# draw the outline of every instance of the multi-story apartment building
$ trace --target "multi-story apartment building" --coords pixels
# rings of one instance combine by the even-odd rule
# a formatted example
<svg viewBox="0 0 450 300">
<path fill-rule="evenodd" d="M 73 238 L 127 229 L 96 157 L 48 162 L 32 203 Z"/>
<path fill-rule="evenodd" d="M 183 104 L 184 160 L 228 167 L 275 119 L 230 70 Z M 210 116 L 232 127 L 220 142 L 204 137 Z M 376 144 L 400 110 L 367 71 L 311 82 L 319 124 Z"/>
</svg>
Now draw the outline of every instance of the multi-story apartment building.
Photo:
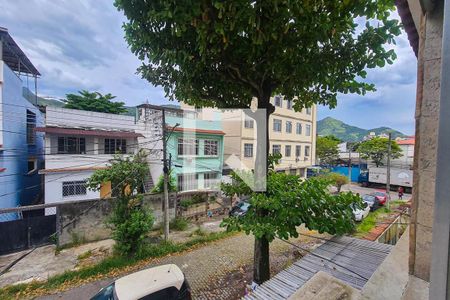
<svg viewBox="0 0 450 300">
<path fill-rule="evenodd" d="M 106 183 L 102 186 L 100 191 L 89 190 L 86 186 L 87 179 L 98 169 L 107 168 L 116 153 L 120 155 L 135 154 L 138 150 L 138 137 L 144 136 L 137 132 L 138 127 L 133 116 L 121 115 L 52 107 L 46 107 L 45 116 L 45 126 L 36 128 L 35 131 L 45 133 L 45 168 L 38 172 L 45 176 L 45 203 L 53 203 L 71 200 L 93 199 L 103 197 L 110 197 L 115 183 Z M 48 209 L 47 214 L 52 213 Z"/>
<path fill-rule="evenodd" d="M 37 90 L 37 77 L 41 75 L 4 27 L 0 27 L 0 208 L 5 208 L 35 204 L 41 200 L 41 177 L 37 171 L 43 162 L 43 136 L 33 130 L 36 126 L 40 126 L 43 121 L 42 115 L 36 105 L 36 95 L 27 90 L 30 85 Z M 15 214 L 3 214 L 0 221 L 16 219 L 22 216 Z"/>
<path fill-rule="evenodd" d="M 206 120 L 199 119 L 197 112 L 184 110 L 172 107 L 156 106 L 147 104 L 143 104 L 138 107 L 138 123 L 144 124 L 143 129 L 146 134 L 143 140 L 148 139 L 156 140 L 162 137 L 162 109 L 166 110 L 165 111 L 166 135 L 167 139 L 167 157 L 171 163 L 171 173 L 176 181 L 178 192 L 205 190 L 216 190 L 221 179 L 222 174 L 223 160 L 224 134 L 220 121 Z M 159 143 L 150 149 L 149 162 L 152 179 L 155 183 L 162 174 L 163 170 L 161 163 L 163 151 L 162 143 Z"/>
<path fill-rule="evenodd" d="M 300 112 L 295 112 L 293 108 L 293 102 L 280 96 L 271 97 L 271 102 L 275 107 L 275 111 L 266 122 L 269 130 L 270 147 L 269 153 L 281 153 L 282 157 L 280 162 L 276 167 L 277 171 L 300 175 L 302 177 L 306 176 L 306 168 L 315 164 L 316 118 L 316 105 L 310 108 L 304 109 Z M 201 109 L 201 118 L 208 119 L 222 120 L 223 131 L 225 132 L 224 142 L 225 164 L 224 169 L 225 173 L 232 168 L 241 168 L 254 169 L 256 150 L 259 143 L 256 139 L 256 125 L 255 120 L 247 116 L 244 110 L 239 109 L 231 110 L 224 110 L 220 119 L 214 116 L 215 109 Z M 193 108 L 183 103 L 182 108 L 191 109 Z"/>
</svg>

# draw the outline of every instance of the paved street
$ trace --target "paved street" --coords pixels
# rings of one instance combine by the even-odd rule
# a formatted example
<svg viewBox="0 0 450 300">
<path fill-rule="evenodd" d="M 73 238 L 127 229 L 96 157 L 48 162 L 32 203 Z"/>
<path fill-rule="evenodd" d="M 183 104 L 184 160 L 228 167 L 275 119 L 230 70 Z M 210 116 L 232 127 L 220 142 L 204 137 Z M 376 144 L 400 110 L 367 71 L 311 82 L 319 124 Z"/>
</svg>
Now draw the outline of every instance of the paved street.
<svg viewBox="0 0 450 300">
<path fill-rule="evenodd" d="M 354 193 L 359 193 L 360 195 L 369 194 L 379 190 L 386 191 L 382 188 L 374 188 L 362 187 L 356 184 L 348 184 L 343 186 L 341 190 L 344 191 L 351 191 Z M 398 198 L 398 193 L 394 191 L 390 191 L 391 200 L 397 200 Z M 403 200 L 408 200 L 411 198 L 411 194 L 404 193 L 403 198 Z"/>
<path fill-rule="evenodd" d="M 254 240 L 252 236 L 248 236 L 244 234 L 240 234 L 235 236 L 221 240 L 179 255 L 169 256 L 154 261 L 148 266 L 150 267 L 162 264 L 174 263 L 182 269 L 186 276 L 192 288 L 194 299 L 236 299 L 244 294 L 246 285 L 250 283 L 252 274 L 253 244 Z M 270 251 L 271 259 L 271 269 L 272 273 L 277 273 L 288 265 L 301 255 L 297 251 L 294 247 L 276 239 L 271 245 Z M 38 298 L 39 299 L 88 299 L 93 295 L 103 286 L 113 280 L 111 279 L 105 279 L 74 288 L 65 292 Z M 314 248 L 319 241 L 301 236 L 297 239 L 292 239 L 293 242 L 300 244 L 304 247 Z"/>
</svg>

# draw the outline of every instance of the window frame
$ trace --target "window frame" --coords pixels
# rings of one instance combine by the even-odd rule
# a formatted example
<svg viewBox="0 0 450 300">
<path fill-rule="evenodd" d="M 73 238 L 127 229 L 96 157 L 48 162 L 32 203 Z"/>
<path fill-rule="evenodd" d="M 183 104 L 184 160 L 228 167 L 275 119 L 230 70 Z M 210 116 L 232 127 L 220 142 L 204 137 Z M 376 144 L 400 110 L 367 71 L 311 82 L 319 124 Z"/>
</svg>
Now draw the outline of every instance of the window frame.
<svg viewBox="0 0 450 300">
<path fill-rule="evenodd" d="M 204 187 L 206 189 L 212 189 L 217 188 L 219 173 L 217 172 L 205 172 L 207 173 L 203 173 L 203 177 Z M 210 177 L 211 176 L 213 177 Z"/>
<path fill-rule="evenodd" d="M 254 120 L 246 115 L 244 115 L 244 128 L 251 129 L 255 128 L 254 127 Z"/>
<path fill-rule="evenodd" d="M 292 121 L 287 121 L 284 123 L 286 123 L 285 127 L 286 129 L 286 133 L 292 133 Z M 289 131 L 288 129 L 289 127 Z"/>
<path fill-rule="evenodd" d="M 219 154 L 219 141 L 214 139 L 205 139 L 203 142 L 203 152 L 204 156 L 213 157 L 217 157 Z M 208 152 L 212 152 L 207 154 L 207 149 L 208 147 Z M 215 146 L 215 150 L 214 148 Z M 214 150 L 216 151 L 213 151 Z"/>
<path fill-rule="evenodd" d="M 279 96 L 274 96 L 274 106 L 282 108 L 282 104 L 283 100 L 281 96 L 277 95 Z M 277 103 L 278 101 L 278 105 Z"/>
<path fill-rule="evenodd" d="M 291 157 L 292 152 L 292 148 L 291 145 L 285 145 L 285 157 Z"/>
<path fill-rule="evenodd" d="M 305 135 L 307 136 L 311 136 L 311 124 L 306 124 L 305 129 Z"/>
<path fill-rule="evenodd" d="M 305 145 L 304 148 L 304 154 L 305 158 L 308 157 L 310 157 L 311 152 L 310 147 L 309 145 Z"/>
<path fill-rule="evenodd" d="M 273 144 L 272 147 L 272 154 L 276 154 L 277 153 L 281 154 L 281 145 L 279 144 Z M 275 151 L 275 149 L 276 148 L 279 150 Z"/>
<path fill-rule="evenodd" d="M 104 146 L 103 153 L 106 154 L 126 154 L 127 152 L 127 141 L 126 139 L 112 138 L 105 138 L 104 141 Z"/>
<path fill-rule="evenodd" d="M 273 119 L 273 131 L 276 132 L 280 132 L 281 134 L 282 130 L 282 120 L 280 119 Z M 278 123 L 279 125 L 279 130 L 276 128 L 278 128 Z M 277 126 L 275 126 L 276 124 Z"/>
<path fill-rule="evenodd" d="M 36 126 L 36 113 L 32 112 L 31 110 L 27 109 L 26 112 L 26 140 L 28 145 L 35 145 L 36 143 L 36 134 L 35 130 Z"/>
<path fill-rule="evenodd" d="M 292 110 L 293 106 L 293 100 L 287 99 L 286 102 L 287 102 L 286 107 L 287 109 Z"/>
<path fill-rule="evenodd" d="M 177 155 L 181 157 L 198 156 L 199 154 L 199 139 L 193 138 L 183 138 L 181 137 L 177 139 Z M 187 151 L 190 153 L 185 153 L 186 149 L 190 149 L 193 151 Z M 182 150 L 180 154 L 180 149 Z"/>
<path fill-rule="evenodd" d="M 312 111 L 311 107 L 307 107 L 306 109 L 306 113 L 307 115 L 311 115 L 312 113 Z"/>
<path fill-rule="evenodd" d="M 86 138 L 84 137 L 68 136 L 58 136 L 57 139 L 57 153 L 60 154 L 86 154 Z M 73 143 L 75 151 L 69 151 L 69 147 L 71 147 L 70 142 L 72 142 Z M 61 152 L 60 145 L 61 147 L 60 143 L 61 139 L 63 142 L 62 146 L 63 150 Z M 73 141 L 74 141 L 76 142 L 74 144 Z"/>
<path fill-rule="evenodd" d="M 295 152 L 295 156 L 296 158 L 300 158 L 301 156 L 301 145 L 296 145 Z"/>
<path fill-rule="evenodd" d="M 254 145 L 253 143 L 244 143 L 244 157 L 247 158 L 251 158 L 253 157 L 253 153 Z M 246 155 L 248 154 L 247 149 L 250 153 L 250 155 Z"/>
<path fill-rule="evenodd" d="M 177 175 L 177 187 L 178 191 L 193 191 L 198 190 L 198 173 L 183 173 Z M 185 177 L 189 181 L 184 181 Z"/>
<path fill-rule="evenodd" d="M 296 133 L 297 135 L 301 135 L 302 133 L 302 127 L 303 127 L 301 122 L 297 122 L 296 125 Z"/>
</svg>

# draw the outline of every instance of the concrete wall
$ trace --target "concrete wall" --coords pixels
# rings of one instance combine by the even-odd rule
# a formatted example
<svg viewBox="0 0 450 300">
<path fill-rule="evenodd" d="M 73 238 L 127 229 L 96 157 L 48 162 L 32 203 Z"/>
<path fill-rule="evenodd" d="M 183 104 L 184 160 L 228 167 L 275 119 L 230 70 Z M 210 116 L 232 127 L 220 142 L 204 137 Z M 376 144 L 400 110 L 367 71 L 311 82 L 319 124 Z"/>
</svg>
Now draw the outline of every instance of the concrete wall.
<svg viewBox="0 0 450 300">
<path fill-rule="evenodd" d="M 28 145 L 26 132 L 27 122 L 27 109 L 36 114 L 36 126 L 42 126 L 43 122 L 43 117 L 39 110 L 25 98 L 23 96 L 23 81 L 5 64 L 0 59 L 0 71 L 2 80 L 0 82 L 0 157 L 0 194 L 2 195 L 0 203 L 0 208 L 13 207 L 20 205 L 25 205 L 32 204 L 38 200 L 41 190 L 40 186 L 41 178 L 37 171 L 43 165 L 43 133 L 36 133 L 35 143 Z M 36 159 L 36 172 L 28 173 L 28 159 L 32 158 Z M 17 218 L 17 215 L 10 215 L 11 219 Z"/>
<path fill-rule="evenodd" d="M 105 223 L 111 212 L 114 199 L 99 200 L 87 201 L 59 206 L 56 220 L 58 236 L 58 242 L 59 246 L 67 245 L 77 240 L 85 242 L 110 238 L 111 230 L 107 227 Z M 151 210 L 155 218 L 154 223 L 154 227 L 158 227 L 163 220 L 163 213 L 162 208 L 163 198 L 162 194 L 148 194 L 144 196 L 143 205 Z M 172 192 L 169 196 L 170 209 L 169 212 L 171 219 L 175 217 L 175 210 L 176 194 Z"/>
<path fill-rule="evenodd" d="M 414 152 L 414 184 L 411 225 L 410 230 L 410 245 L 409 268 L 411 274 L 429 282 L 430 276 L 431 250 L 433 215 L 435 192 L 436 166 L 437 134 L 439 110 L 440 90 L 441 52 L 442 30 L 443 23 L 442 6 L 422 17 L 420 27 L 420 38 L 416 111 L 416 140 Z"/>
</svg>

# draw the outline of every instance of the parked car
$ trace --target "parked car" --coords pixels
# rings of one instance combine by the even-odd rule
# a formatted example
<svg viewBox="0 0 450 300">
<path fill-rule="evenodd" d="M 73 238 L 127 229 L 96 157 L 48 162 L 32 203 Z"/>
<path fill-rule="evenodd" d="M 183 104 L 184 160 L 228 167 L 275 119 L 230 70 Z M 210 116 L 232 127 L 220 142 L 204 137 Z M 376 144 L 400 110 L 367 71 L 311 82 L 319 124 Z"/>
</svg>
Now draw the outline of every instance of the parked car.
<svg viewBox="0 0 450 300">
<path fill-rule="evenodd" d="M 386 192 L 378 190 L 379 191 L 374 192 L 369 195 L 371 195 L 375 196 L 379 201 L 380 205 L 384 205 L 385 204 L 387 200 L 387 196 Z"/>
<path fill-rule="evenodd" d="M 359 208 L 354 204 L 352 204 L 352 208 L 355 221 L 362 221 L 369 213 L 371 208 L 369 204 L 367 202 L 363 202 L 363 208 Z"/>
<path fill-rule="evenodd" d="M 183 273 L 178 266 L 172 264 L 168 264 L 136 272 L 118 279 L 109 285 L 101 289 L 91 300 L 131 300 L 146 299 L 157 300 L 161 299 L 176 300 L 190 300 L 192 299 L 189 285 Z"/>
<path fill-rule="evenodd" d="M 241 201 L 234 206 L 233 206 L 229 213 L 229 216 L 235 216 L 237 217 L 244 216 L 247 212 L 250 206 L 250 203 L 246 201 Z"/>
<path fill-rule="evenodd" d="M 374 211 L 379 208 L 380 204 L 379 199 L 375 196 L 371 194 L 367 195 L 367 194 L 362 196 L 362 200 L 368 204 L 370 208 L 370 211 Z"/>
</svg>

